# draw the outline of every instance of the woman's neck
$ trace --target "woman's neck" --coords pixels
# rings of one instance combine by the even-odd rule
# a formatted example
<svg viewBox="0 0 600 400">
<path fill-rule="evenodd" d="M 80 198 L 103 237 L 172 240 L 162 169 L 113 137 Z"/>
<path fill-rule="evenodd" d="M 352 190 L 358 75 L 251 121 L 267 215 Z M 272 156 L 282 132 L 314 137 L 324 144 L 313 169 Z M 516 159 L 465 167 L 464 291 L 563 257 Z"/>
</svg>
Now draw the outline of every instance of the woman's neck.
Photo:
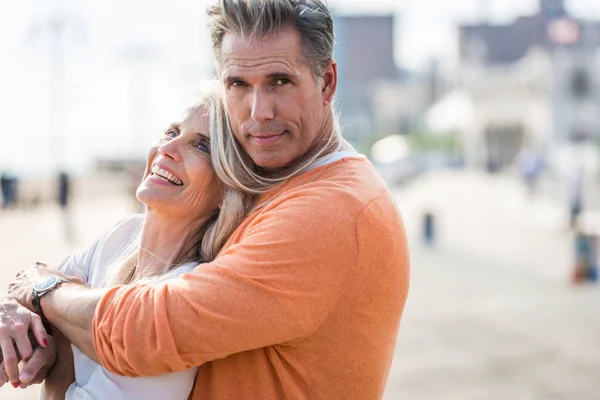
<svg viewBox="0 0 600 400">
<path fill-rule="evenodd" d="M 209 218 L 197 219 L 192 221 L 188 218 L 176 217 L 168 217 L 149 209 L 146 213 L 145 219 L 141 234 L 137 265 L 134 275 L 134 279 L 162 275 L 186 258 L 197 256 L 199 250 L 198 245 L 200 241 L 199 233 L 201 228 Z"/>
</svg>

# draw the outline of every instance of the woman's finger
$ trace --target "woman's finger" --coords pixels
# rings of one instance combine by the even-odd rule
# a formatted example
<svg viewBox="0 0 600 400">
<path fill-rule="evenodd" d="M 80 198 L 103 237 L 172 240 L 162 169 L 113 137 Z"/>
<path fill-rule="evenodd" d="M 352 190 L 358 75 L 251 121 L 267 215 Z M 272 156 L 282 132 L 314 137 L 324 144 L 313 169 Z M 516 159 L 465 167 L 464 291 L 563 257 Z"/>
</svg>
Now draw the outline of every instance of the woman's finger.
<svg viewBox="0 0 600 400">
<path fill-rule="evenodd" d="M 1 335 L 0 340 L 0 346 L 2 350 L 3 356 L 3 362 L 5 371 L 8 378 L 15 388 L 19 383 L 19 379 L 18 358 L 14 346 L 13 342 L 11 337 L 7 335 Z"/>
<path fill-rule="evenodd" d="M 32 312 L 31 319 L 31 324 L 30 328 L 38 344 L 42 347 L 46 347 L 48 342 L 47 341 L 48 333 L 45 328 L 40 316 Z"/>
<path fill-rule="evenodd" d="M 4 364 L 4 362 L 1 362 L 0 365 L 0 389 L 6 383 L 9 381 L 8 377 L 5 371 Z"/>
<path fill-rule="evenodd" d="M 15 323 L 13 327 L 14 333 L 13 340 L 15 344 L 19 354 L 19 358 L 27 360 L 31 357 L 33 351 L 28 333 L 28 327 L 22 323 Z"/>
</svg>

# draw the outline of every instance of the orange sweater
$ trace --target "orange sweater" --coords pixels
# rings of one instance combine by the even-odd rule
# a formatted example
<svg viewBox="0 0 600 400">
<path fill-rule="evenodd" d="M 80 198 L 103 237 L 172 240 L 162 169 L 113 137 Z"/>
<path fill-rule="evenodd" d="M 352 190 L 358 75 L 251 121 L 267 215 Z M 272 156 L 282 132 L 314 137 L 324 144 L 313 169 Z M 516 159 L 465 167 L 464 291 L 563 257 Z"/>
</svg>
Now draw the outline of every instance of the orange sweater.
<svg viewBox="0 0 600 400">
<path fill-rule="evenodd" d="M 293 179 L 260 199 L 267 204 L 251 214 L 232 236 L 221 253 L 213 262 L 200 265 L 191 273 L 158 285 L 137 285 L 113 288 L 99 303 L 94 319 L 94 344 L 101 362 L 110 371 L 129 376 L 145 376 L 183 370 L 200 365 L 196 382 L 190 398 L 196 400 L 334 399 L 359 400 L 377 399 L 382 396 L 393 356 L 400 322 L 409 287 L 409 258 L 404 228 L 390 193 L 366 159 L 347 158 L 313 170 Z"/>
</svg>

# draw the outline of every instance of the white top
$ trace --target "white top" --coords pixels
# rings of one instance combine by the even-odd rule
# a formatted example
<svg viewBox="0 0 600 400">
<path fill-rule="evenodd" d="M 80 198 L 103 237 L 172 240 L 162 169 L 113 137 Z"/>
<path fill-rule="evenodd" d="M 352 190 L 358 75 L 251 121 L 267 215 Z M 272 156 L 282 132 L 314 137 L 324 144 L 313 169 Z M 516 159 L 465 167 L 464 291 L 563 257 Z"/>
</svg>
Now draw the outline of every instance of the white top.
<svg viewBox="0 0 600 400">
<path fill-rule="evenodd" d="M 190 394 L 197 372 L 197 367 L 185 372 L 179 372 L 149 377 L 125 377 L 113 374 L 94 361 L 89 358 L 76 347 L 72 345 L 75 371 L 75 381 L 68 389 L 65 400 L 98 400 L 102 399 L 119 400 L 133 400 L 137 399 L 152 400 L 186 400 Z M 144 215 L 134 215 L 119 223 L 84 251 L 74 254 L 65 260 L 58 269 L 63 273 L 80 278 L 87 287 L 102 287 L 108 268 L 124 254 L 132 240 L 140 232 L 144 219 Z M 183 273 L 192 271 L 196 265 L 192 263 L 179 267 L 156 279 L 156 282 L 176 277 Z"/>
<path fill-rule="evenodd" d="M 365 156 L 359 154 L 354 151 L 346 150 L 340 150 L 330 155 L 318 160 L 309 167 L 307 171 L 326 165 L 327 165 L 342 159 L 352 157 L 357 157 L 361 158 Z"/>
</svg>

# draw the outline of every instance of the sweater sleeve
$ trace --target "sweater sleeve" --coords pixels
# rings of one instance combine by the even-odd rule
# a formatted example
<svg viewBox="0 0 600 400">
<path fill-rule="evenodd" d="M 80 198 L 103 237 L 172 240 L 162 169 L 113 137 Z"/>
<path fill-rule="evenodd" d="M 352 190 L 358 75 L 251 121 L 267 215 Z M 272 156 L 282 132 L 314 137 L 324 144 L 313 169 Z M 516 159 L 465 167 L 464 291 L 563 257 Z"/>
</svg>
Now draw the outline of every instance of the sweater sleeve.
<svg viewBox="0 0 600 400">
<path fill-rule="evenodd" d="M 103 366 L 118 374 L 130 376 L 146 376 L 184 370 L 236 353 L 302 338 L 316 330 L 336 304 L 355 265 L 358 252 L 356 237 L 356 216 L 338 204 L 324 202 L 320 196 L 290 198 L 258 216 L 248 226 L 240 241 L 227 249 L 212 262 L 200 265 L 193 271 L 178 278 L 158 285 L 137 285 L 114 288 L 106 294 L 97 306 L 93 324 L 95 348 Z"/>
</svg>

